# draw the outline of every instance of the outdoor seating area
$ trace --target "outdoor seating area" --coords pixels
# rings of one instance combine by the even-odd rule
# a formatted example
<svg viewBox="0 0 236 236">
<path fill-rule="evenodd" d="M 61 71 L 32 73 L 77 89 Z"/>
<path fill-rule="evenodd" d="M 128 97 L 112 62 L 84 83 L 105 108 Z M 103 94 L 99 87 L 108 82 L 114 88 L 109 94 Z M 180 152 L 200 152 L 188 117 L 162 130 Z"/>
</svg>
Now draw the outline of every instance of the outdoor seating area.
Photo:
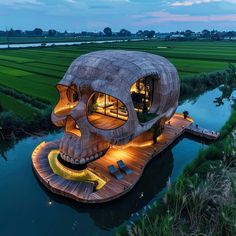
<svg viewBox="0 0 236 236">
<path fill-rule="evenodd" d="M 105 182 L 105 185 L 99 190 L 91 192 L 91 190 L 85 188 L 85 193 L 81 190 L 82 182 L 71 181 L 55 175 L 50 168 L 48 160 L 48 155 L 50 151 L 59 148 L 59 142 L 54 142 L 44 143 L 35 149 L 32 158 L 33 162 L 33 166 L 41 182 L 55 193 L 72 198 L 80 202 L 97 203 L 106 202 L 117 198 L 123 195 L 132 189 L 141 177 L 147 163 L 153 158 L 159 158 L 156 156 L 170 145 L 181 135 L 185 132 L 185 128 L 189 126 L 192 122 L 191 119 L 184 119 L 182 115 L 176 114 L 170 119 L 170 124 L 166 123 L 163 133 L 159 136 L 156 145 L 151 140 L 146 146 L 140 146 L 135 143 L 123 149 L 114 146 L 109 148 L 109 149 L 103 157 L 95 161 L 88 163 L 87 166 L 88 170 L 92 173 L 96 173 L 97 176 Z M 151 135 L 146 134 L 145 136 L 151 137 Z M 49 187 L 48 180 L 50 180 L 50 185 Z M 54 184 L 54 178 L 56 182 Z"/>
<path fill-rule="evenodd" d="M 60 94 L 60 98 L 51 116 L 53 123 L 59 127 L 64 127 L 64 135 L 60 140 L 48 143 L 40 150 L 33 154 L 33 166 L 41 181 L 45 185 L 55 193 L 83 202 L 94 203 L 106 202 L 118 198 L 132 189 L 141 177 L 147 163 L 168 147 L 184 133 L 193 122 L 187 111 L 182 114 L 175 114 L 178 104 L 180 89 L 180 83 L 177 70 L 168 60 L 160 56 L 144 52 L 117 50 L 106 50 L 92 52 L 77 58 L 69 68 L 62 80 L 58 83 L 57 88 Z M 60 158 L 61 162 L 57 162 L 50 154 L 52 150 L 49 148 L 52 143 Z M 92 183 L 96 191 L 91 191 L 91 187 L 81 188 L 81 183 Z M 51 184 L 52 171 L 56 180 L 55 184 L 48 186 L 48 178 Z"/>
<path fill-rule="evenodd" d="M 118 169 L 113 165 L 109 165 L 108 168 L 109 173 L 114 176 L 118 180 L 123 178 L 123 174 L 120 172 L 122 172 L 127 175 L 130 174 L 134 173 L 133 172 L 132 170 L 128 168 L 122 160 L 119 160 L 117 161 Z"/>
<path fill-rule="evenodd" d="M 120 170 L 126 174 L 131 174 L 134 172 L 130 169 L 129 169 L 127 165 L 121 160 L 117 161 L 117 163 L 119 167 Z"/>
</svg>

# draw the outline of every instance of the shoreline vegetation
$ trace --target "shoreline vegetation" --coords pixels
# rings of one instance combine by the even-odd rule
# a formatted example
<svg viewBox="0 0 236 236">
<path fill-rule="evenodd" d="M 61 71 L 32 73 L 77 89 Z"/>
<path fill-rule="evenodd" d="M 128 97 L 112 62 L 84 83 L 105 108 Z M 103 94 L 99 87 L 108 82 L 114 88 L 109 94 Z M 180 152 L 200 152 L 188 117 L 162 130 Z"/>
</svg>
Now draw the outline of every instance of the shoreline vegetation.
<svg viewBox="0 0 236 236">
<path fill-rule="evenodd" d="M 23 137 L 27 135 L 40 135 L 41 131 L 47 132 L 52 131 L 58 129 L 52 125 L 51 120 L 51 113 L 53 108 L 46 100 L 32 97 L 31 96 L 20 93 L 13 89 L 5 87 L 0 87 L 0 95 L 4 95 L 5 99 L 14 99 L 15 106 L 20 104 L 20 108 L 14 112 L 4 110 L 4 106 L 0 104 L 0 139 L 14 139 Z M 223 84 L 226 86 L 230 84 L 235 76 L 236 71 L 235 67 L 231 64 L 229 64 L 229 67 L 224 70 L 207 73 L 202 73 L 194 76 L 188 77 L 181 79 L 181 88 L 180 101 L 184 99 L 190 95 L 198 94 L 210 89 L 213 89 Z M 31 110 L 31 112 L 24 112 L 27 110 Z"/>
<path fill-rule="evenodd" d="M 133 236 L 152 235 L 164 236 L 185 235 L 212 235 L 216 236 L 227 235 L 236 235 L 236 141 L 235 137 L 236 133 L 236 103 L 233 102 L 231 116 L 222 128 L 220 132 L 221 134 L 219 140 L 211 144 L 205 149 L 201 150 L 198 156 L 193 162 L 186 166 L 183 172 L 174 184 L 167 182 L 167 191 L 164 195 L 163 199 L 157 201 L 147 207 L 145 212 L 139 216 L 135 222 L 130 221 L 118 229 L 116 236 L 127 235 Z M 225 98 L 223 94 L 231 94 L 235 85 L 235 68 L 229 65 L 229 69 L 231 70 L 232 76 L 225 80 L 222 90 L 222 98 Z M 212 73 L 210 73 L 209 77 L 212 77 Z M 227 88 L 231 92 L 226 92 Z"/>
<path fill-rule="evenodd" d="M 117 236 L 124 235 L 140 236 L 145 235 L 171 236 L 174 235 L 212 235 L 216 236 L 227 235 L 236 235 L 236 147 L 235 143 L 236 115 L 236 103 L 232 107 L 233 111 L 228 121 L 221 130 L 221 135 L 219 140 L 200 152 L 197 158 L 190 164 L 186 167 L 175 183 L 167 182 L 167 190 L 162 200 L 158 200 L 150 206 L 148 206 L 148 210 L 140 216 L 136 222 L 130 222 L 125 226 L 118 229 Z"/>
<path fill-rule="evenodd" d="M 221 134 L 220 139 L 201 151 L 196 159 L 186 167 L 175 183 L 167 182 L 167 190 L 162 200 L 158 200 L 153 204 L 147 207 L 148 210 L 144 213 L 134 222 L 130 222 L 125 226 L 118 229 L 117 235 L 156 235 L 160 236 L 185 235 L 236 235 L 236 151 L 234 133 L 236 129 L 236 105 L 234 102 L 230 117 L 221 130 Z M 12 112 L 10 107 L 3 105 L 10 103 L 4 102 L 0 107 L 0 140 L 16 140 L 26 136 L 39 136 L 45 132 L 59 130 L 51 124 L 52 101 L 46 100 L 44 96 L 36 97 L 20 92 L 15 89 L 3 85 L 0 89 L 1 98 L 7 101 L 11 101 L 13 107 L 19 107 Z M 180 102 L 189 97 L 197 96 L 205 91 L 219 87 L 222 93 L 220 97 L 215 100 L 215 104 L 221 104 L 224 98 L 229 98 L 235 86 L 236 76 L 236 70 L 234 64 L 229 64 L 228 68 L 221 70 L 206 73 L 194 74 L 181 77 L 181 89 Z M 53 71 L 56 81 L 63 72 L 58 66 L 58 71 Z M 45 65 L 50 73 L 52 68 Z M 15 69 L 12 73 L 19 72 Z M 29 63 L 26 59 L 23 63 Z"/>
</svg>

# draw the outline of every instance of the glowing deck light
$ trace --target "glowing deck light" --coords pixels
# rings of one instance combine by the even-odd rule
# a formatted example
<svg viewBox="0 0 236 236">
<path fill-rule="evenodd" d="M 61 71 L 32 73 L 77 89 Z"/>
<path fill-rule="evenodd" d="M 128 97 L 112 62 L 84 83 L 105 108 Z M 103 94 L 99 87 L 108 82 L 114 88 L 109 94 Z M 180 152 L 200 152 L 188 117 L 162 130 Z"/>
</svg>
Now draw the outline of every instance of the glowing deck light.
<svg viewBox="0 0 236 236">
<path fill-rule="evenodd" d="M 95 174 L 90 170 L 88 168 L 80 171 L 71 169 L 63 165 L 58 161 L 57 157 L 59 153 L 59 151 L 57 150 L 53 150 L 48 154 L 48 158 L 49 164 L 54 173 L 68 180 L 78 181 L 85 182 L 90 182 L 95 183 L 97 184 L 96 189 L 101 189 L 106 183 L 107 182 Z"/>
</svg>

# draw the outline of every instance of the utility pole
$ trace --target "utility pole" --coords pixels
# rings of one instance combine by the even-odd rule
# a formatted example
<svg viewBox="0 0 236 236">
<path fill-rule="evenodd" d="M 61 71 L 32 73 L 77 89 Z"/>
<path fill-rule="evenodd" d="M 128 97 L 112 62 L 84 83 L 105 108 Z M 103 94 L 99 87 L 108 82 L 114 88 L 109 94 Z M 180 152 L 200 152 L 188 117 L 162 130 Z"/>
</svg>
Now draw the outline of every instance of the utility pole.
<svg viewBox="0 0 236 236">
<path fill-rule="evenodd" d="M 6 30 L 7 42 L 8 48 L 10 48 L 9 35 L 7 28 L 6 26 Z"/>
</svg>

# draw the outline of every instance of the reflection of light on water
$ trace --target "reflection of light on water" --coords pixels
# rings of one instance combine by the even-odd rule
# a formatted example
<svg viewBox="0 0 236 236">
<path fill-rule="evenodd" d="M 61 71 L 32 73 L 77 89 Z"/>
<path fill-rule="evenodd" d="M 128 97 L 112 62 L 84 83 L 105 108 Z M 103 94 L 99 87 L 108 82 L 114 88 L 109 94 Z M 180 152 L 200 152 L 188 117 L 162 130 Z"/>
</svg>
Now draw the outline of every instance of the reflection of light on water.
<svg viewBox="0 0 236 236">
<path fill-rule="evenodd" d="M 48 204 L 50 207 L 52 205 L 52 201 L 53 200 L 49 199 Z"/>
</svg>

